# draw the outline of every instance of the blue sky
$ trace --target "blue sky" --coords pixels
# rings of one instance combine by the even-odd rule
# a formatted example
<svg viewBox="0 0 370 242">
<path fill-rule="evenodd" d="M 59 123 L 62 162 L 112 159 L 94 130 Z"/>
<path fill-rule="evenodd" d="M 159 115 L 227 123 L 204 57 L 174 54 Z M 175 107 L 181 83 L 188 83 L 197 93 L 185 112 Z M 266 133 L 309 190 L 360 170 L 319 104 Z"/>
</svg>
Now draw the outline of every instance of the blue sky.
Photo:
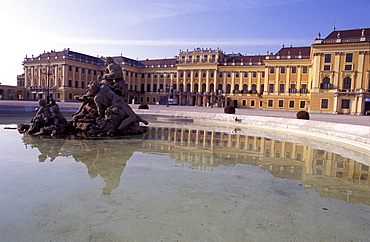
<svg viewBox="0 0 370 242">
<path fill-rule="evenodd" d="M 226 0 L 138 0 L 132 1 L 120 0 L 60 0 L 2 0 L 0 8 L 1 53 L 0 64 L 0 83 L 16 85 L 16 75 L 24 73 L 21 64 L 25 56 L 38 55 L 46 51 L 54 50 L 59 51 L 65 48 L 93 56 L 114 56 L 121 55 L 135 59 L 145 59 L 172 58 L 182 50 L 199 48 L 220 48 L 227 53 L 264 54 L 268 51 L 275 53 L 284 45 L 305 46 L 311 45 L 319 32 L 325 37 L 333 30 L 334 24 L 338 30 L 370 27 L 370 1 L 366 0 Z"/>
</svg>

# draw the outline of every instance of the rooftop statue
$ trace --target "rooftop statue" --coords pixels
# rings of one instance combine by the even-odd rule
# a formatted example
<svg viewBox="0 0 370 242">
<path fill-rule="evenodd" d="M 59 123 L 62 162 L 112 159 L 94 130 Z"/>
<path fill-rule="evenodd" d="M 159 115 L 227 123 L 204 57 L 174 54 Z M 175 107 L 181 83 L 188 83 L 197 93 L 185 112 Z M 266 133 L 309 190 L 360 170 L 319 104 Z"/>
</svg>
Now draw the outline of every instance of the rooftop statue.
<svg viewBox="0 0 370 242">
<path fill-rule="evenodd" d="M 105 74 L 98 77 L 98 80 L 89 82 L 86 93 L 81 97 L 74 98 L 82 102 L 80 107 L 69 122 L 63 116 L 54 100 L 51 100 L 49 105 L 44 99 L 39 99 L 39 107 L 35 117 L 31 120 L 31 124 L 21 124 L 17 127 L 19 132 L 34 135 L 38 135 L 45 134 L 54 136 L 59 135 L 92 136 L 117 136 L 127 134 L 137 134 L 146 132 L 147 128 L 139 125 L 139 121 L 147 125 L 149 122 L 143 119 L 135 113 L 127 103 L 127 93 L 126 84 L 123 78 L 122 70 L 119 64 L 115 63 L 111 57 L 106 58 L 107 67 Z"/>
</svg>

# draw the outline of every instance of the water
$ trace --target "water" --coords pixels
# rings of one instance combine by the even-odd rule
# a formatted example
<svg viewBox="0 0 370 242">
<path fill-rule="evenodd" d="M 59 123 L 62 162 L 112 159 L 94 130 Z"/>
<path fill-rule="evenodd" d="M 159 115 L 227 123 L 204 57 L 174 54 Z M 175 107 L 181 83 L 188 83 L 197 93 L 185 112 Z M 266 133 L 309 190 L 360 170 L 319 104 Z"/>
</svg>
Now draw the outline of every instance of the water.
<svg viewBox="0 0 370 242">
<path fill-rule="evenodd" d="M 302 145 L 308 137 L 301 137 L 301 143 L 291 143 L 292 137 L 275 134 L 271 131 L 234 130 L 228 127 L 202 127 L 187 123 L 173 124 L 153 122 L 148 133 L 138 136 L 115 139 L 58 139 L 46 137 L 21 136 L 16 130 L 3 128 L 16 126 L 8 124 L 0 126 L 0 147 L 1 151 L 0 172 L 0 225 L 0 241 L 368 241 L 370 224 L 370 195 L 369 166 L 363 162 L 370 156 L 366 153 L 350 152 L 346 149 L 348 157 L 325 150 Z M 318 142 L 320 147 L 331 149 L 331 145 L 324 145 L 318 141 L 307 141 L 312 144 Z M 261 136 L 250 135 L 260 132 Z M 362 163 L 352 158 L 360 159 Z"/>
</svg>

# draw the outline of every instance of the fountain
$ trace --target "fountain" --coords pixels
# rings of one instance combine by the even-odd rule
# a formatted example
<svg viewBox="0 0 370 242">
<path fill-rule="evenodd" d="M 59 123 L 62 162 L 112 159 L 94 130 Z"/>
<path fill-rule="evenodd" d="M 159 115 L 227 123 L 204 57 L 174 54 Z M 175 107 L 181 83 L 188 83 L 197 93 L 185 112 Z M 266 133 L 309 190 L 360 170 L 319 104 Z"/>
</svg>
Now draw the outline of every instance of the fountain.
<svg viewBox="0 0 370 242">
<path fill-rule="evenodd" d="M 17 130 L 21 133 L 27 133 L 33 135 L 40 135 L 63 136 L 71 135 L 80 136 L 118 136 L 130 134 L 140 134 L 146 132 L 147 128 L 139 125 L 139 121 L 147 125 L 149 123 L 136 114 L 127 103 L 127 95 L 126 84 L 122 76 L 122 70 L 119 64 L 115 63 L 111 57 L 107 57 L 106 60 L 107 65 L 106 74 L 99 76 L 97 81 L 91 81 L 88 85 L 87 93 L 81 97 L 75 97 L 75 99 L 83 102 L 77 112 L 73 115 L 72 120 L 68 122 L 59 109 L 58 105 L 52 98 L 48 104 L 44 99 L 39 99 L 39 107 L 34 118 L 33 117 L 30 124 L 20 124 Z"/>
</svg>

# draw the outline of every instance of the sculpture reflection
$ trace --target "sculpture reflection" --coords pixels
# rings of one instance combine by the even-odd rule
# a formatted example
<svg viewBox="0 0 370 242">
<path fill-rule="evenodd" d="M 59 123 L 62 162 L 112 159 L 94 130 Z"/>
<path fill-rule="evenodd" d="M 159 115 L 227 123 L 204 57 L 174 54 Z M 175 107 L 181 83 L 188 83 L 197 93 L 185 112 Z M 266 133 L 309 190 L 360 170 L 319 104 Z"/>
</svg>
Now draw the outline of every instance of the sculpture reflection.
<svg viewBox="0 0 370 242">
<path fill-rule="evenodd" d="M 127 139 L 112 139 L 96 140 L 74 139 L 58 139 L 49 137 L 24 135 L 23 140 L 26 147 L 37 148 L 41 154 L 37 156 L 39 162 L 44 162 L 49 158 L 51 163 L 58 157 L 73 157 L 76 162 L 80 162 L 85 164 L 89 176 L 93 179 L 99 176 L 105 181 L 105 185 L 101 191 L 105 195 L 111 194 L 112 190 L 118 188 L 120 182 L 120 178 L 126 166 L 127 160 L 129 160 L 135 150 L 139 149 L 141 144 L 137 140 Z"/>
</svg>

